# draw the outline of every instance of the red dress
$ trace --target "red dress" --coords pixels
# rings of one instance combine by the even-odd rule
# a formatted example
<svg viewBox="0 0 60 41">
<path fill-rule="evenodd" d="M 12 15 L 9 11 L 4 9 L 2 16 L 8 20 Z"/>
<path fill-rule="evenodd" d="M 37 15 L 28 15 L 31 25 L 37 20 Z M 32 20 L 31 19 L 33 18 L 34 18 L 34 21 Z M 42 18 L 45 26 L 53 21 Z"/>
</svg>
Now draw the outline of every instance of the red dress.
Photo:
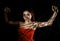
<svg viewBox="0 0 60 41">
<path fill-rule="evenodd" d="M 35 41 L 33 39 L 34 31 L 36 30 L 30 29 L 20 28 L 18 29 L 18 33 L 19 37 L 18 35 L 18 41 Z"/>
</svg>

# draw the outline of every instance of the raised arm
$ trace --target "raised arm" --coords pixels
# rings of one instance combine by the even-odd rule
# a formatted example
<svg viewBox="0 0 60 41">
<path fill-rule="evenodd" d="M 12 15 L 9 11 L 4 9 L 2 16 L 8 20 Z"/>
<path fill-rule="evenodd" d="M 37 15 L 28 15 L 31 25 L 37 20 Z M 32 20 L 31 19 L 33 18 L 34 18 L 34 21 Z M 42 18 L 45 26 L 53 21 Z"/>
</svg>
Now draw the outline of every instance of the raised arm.
<svg viewBox="0 0 60 41">
<path fill-rule="evenodd" d="M 9 21 L 8 18 L 7 14 L 11 12 L 10 8 L 6 7 L 5 6 L 4 13 L 6 23 L 13 24 L 18 24 L 19 22 L 18 21 L 14 22 L 15 21 Z"/>
<path fill-rule="evenodd" d="M 51 17 L 48 21 L 44 22 L 38 22 L 38 27 L 40 27 L 51 26 L 56 17 L 58 12 L 58 8 L 56 6 L 52 6 L 53 15 Z"/>
</svg>

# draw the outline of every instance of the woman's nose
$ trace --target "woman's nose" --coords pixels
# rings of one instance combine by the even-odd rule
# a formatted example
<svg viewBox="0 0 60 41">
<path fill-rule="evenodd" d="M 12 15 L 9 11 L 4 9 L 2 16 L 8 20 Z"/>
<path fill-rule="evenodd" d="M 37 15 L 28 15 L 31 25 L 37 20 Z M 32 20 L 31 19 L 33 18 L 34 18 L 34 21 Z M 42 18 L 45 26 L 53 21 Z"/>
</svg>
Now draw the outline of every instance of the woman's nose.
<svg viewBox="0 0 60 41">
<path fill-rule="evenodd" d="M 28 18 L 28 16 L 25 16 L 25 18 Z"/>
</svg>

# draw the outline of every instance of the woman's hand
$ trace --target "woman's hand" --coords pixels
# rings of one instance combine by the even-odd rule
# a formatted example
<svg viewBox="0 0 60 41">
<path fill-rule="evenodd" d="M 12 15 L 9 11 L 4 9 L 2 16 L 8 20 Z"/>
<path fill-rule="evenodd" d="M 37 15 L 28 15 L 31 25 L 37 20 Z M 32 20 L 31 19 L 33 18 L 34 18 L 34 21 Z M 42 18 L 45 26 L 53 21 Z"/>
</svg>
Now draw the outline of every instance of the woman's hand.
<svg viewBox="0 0 60 41">
<path fill-rule="evenodd" d="M 53 5 L 52 6 L 52 11 L 58 13 L 58 7 Z"/>
<path fill-rule="evenodd" d="M 4 8 L 4 13 L 10 13 L 11 11 L 11 9 L 7 7 Z"/>
<path fill-rule="evenodd" d="M 58 7 L 57 7 L 53 5 L 52 4 L 52 8 L 53 14 L 49 20 L 45 22 L 38 22 L 38 27 L 41 27 L 50 26 L 54 23 L 53 22 L 55 19 L 57 15 L 58 11 Z"/>
</svg>

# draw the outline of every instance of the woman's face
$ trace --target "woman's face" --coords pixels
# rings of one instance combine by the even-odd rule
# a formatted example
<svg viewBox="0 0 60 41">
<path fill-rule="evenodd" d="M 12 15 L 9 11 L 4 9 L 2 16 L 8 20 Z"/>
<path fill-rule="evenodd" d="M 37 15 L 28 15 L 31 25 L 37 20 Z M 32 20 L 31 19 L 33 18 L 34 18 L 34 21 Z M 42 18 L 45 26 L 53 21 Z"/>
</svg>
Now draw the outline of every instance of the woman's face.
<svg viewBox="0 0 60 41">
<path fill-rule="evenodd" d="M 24 20 L 31 20 L 32 15 L 31 14 L 29 11 L 25 11 L 24 10 L 23 15 Z"/>
</svg>

